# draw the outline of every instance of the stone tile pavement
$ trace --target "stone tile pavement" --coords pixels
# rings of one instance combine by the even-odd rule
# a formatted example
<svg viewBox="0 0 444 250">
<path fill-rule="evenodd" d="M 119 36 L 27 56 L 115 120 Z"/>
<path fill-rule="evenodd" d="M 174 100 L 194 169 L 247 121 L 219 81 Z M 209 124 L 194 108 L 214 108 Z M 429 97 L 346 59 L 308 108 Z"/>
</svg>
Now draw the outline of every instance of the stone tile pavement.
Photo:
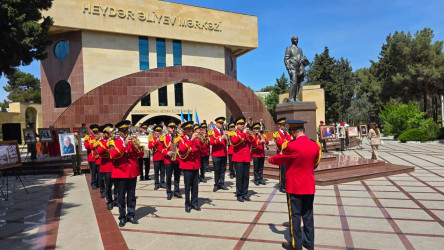
<svg viewBox="0 0 444 250">
<path fill-rule="evenodd" d="M 0 249 L 37 249 L 45 247 L 67 249 L 166 249 L 170 248 L 193 249 L 281 249 L 281 243 L 290 240 L 286 196 L 275 189 L 276 181 L 270 180 L 266 186 L 256 186 L 251 182 L 249 188 L 252 202 L 239 203 L 234 198 L 235 183 L 226 176 L 227 191 L 212 192 L 212 173 L 207 173 L 207 182 L 199 185 L 199 194 L 202 211 L 193 211 L 189 214 L 184 212 L 184 199 L 174 198 L 168 202 L 164 189 L 153 190 L 153 181 L 139 181 L 136 192 L 137 200 L 136 216 L 141 224 L 136 225 L 128 224 L 122 229 L 117 226 L 117 208 L 111 211 L 106 210 L 105 201 L 99 197 L 99 190 L 90 190 L 88 183 L 89 175 L 79 176 L 26 176 L 25 184 L 30 193 L 26 195 L 21 184 L 9 176 L 11 191 L 9 201 L 0 200 Z M 314 209 L 315 219 L 315 238 L 316 248 L 335 249 L 442 249 L 444 243 L 444 143 L 401 143 L 385 139 L 380 149 L 380 158 L 391 163 L 415 166 L 416 172 L 328 186 L 317 186 Z M 365 140 L 362 148 L 354 148 L 338 153 L 369 158 L 372 154 Z"/>
</svg>

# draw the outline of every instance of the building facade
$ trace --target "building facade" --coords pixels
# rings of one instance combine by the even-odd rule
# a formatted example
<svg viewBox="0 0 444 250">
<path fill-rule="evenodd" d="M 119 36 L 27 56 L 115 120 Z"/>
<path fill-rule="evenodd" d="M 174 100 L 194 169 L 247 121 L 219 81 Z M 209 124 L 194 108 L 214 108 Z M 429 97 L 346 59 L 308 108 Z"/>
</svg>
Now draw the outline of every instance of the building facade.
<svg viewBox="0 0 444 250">
<path fill-rule="evenodd" d="M 50 37 L 55 41 L 48 49 L 48 58 L 41 63 L 43 127 L 51 125 L 66 108 L 86 93 L 112 80 L 137 72 L 161 67 L 180 66 L 196 66 L 214 70 L 237 78 L 237 58 L 257 47 L 257 17 L 253 16 L 162 1 L 153 0 L 149 1 L 133 0 L 122 1 L 112 0 L 54 0 L 52 8 L 43 14 L 53 17 L 54 25 L 50 31 Z M 207 88 L 186 82 L 182 82 L 164 86 L 150 93 L 141 93 L 141 99 L 136 103 L 127 118 L 135 124 L 148 120 L 155 123 L 173 118 L 180 119 L 181 111 L 186 118 L 189 112 L 194 121 L 196 112 L 200 120 L 212 121 L 217 116 L 231 116 L 231 112 L 221 98 Z M 73 121 L 73 125 L 79 125 L 85 121 Z M 118 105 L 119 99 L 112 102 Z"/>
</svg>

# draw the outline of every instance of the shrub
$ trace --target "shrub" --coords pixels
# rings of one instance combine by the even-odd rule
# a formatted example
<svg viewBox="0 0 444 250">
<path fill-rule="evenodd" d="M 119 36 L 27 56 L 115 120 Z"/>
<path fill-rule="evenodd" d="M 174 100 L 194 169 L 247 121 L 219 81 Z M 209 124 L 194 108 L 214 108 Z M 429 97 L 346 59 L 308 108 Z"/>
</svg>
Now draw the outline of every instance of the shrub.
<svg viewBox="0 0 444 250">
<path fill-rule="evenodd" d="M 418 128 L 412 128 L 414 129 L 409 129 L 403 132 L 398 138 L 401 142 L 412 141 L 428 141 L 428 137 L 424 132 L 424 131 Z"/>
<path fill-rule="evenodd" d="M 430 118 L 420 122 L 418 128 L 412 128 L 405 131 L 397 138 L 402 142 L 411 141 L 429 141 L 437 139 L 440 134 L 440 129 L 438 125 L 434 122 L 432 118 Z"/>
<path fill-rule="evenodd" d="M 424 121 L 424 117 L 425 113 L 420 111 L 418 107 L 412 102 L 405 104 L 400 105 L 395 103 L 391 101 L 386 104 L 380 111 L 379 116 L 384 123 L 382 131 L 385 134 L 392 135 L 397 138 L 405 131 L 409 129 L 415 128 L 419 128 L 421 126 L 421 122 Z"/>
</svg>

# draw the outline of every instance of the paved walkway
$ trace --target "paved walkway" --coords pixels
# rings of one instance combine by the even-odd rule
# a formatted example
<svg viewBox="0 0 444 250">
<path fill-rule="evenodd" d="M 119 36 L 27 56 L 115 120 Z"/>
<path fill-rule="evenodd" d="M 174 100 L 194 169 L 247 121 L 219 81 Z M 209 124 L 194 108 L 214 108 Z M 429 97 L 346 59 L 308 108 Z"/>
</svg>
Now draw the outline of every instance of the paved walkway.
<svg viewBox="0 0 444 250">
<path fill-rule="evenodd" d="M 139 181 L 137 188 L 137 215 L 140 225 L 127 224 L 123 229 L 117 226 L 117 207 L 110 212 L 106 209 L 104 200 L 100 199 L 98 190 L 92 191 L 87 183 L 88 176 L 27 176 L 25 183 L 31 194 L 25 195 L 23 189 L 12 176 L 9 180 L 13 187 L 9 202 L 0 201 L 0 249 L 37 249 L 47 246 L 68 249 L 167 249 L 172 247 L 186 249 L 281 249 L 281 243 L 289 240 L 286 197 L 275 189 L 276 181 L 271 180 L 266 186 L 257 187 L 251 182 L 249 188 L 252 202 L 239 203 L 234 198 L 235 183 L 227 177 L 225 182 L 231 190 L 212 192 L 212 173 L 207 174 L 207 183 L 199 185 L 199 194 L 202 211 L 198 212 L 194 210 L 189 214 L 184 212 L 184 199 L 166 200 L 165 189 L 153 190 L 153 181 Z M 444 243 L 444 143 L 404 144 L 386 139 L 380 150 L 381 159 L 392 163 L 416 166 L 415 172 L 411 173 L 329 186 L 318 186 L 315 198 L 315 236 L 316 248 L 337 249 L 442 249 Z M 343 154 L 367 157 L 372 156 L 368 144 L 364 143 L 364 147 L 344 151 Z"/>
</svg>

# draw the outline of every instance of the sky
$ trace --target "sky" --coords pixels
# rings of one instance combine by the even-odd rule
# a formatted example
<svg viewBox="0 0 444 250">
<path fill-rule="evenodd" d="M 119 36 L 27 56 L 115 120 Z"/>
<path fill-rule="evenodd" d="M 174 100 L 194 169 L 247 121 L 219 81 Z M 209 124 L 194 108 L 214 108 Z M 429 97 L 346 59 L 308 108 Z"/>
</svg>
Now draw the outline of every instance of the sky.
<svg viewBox="0 0 444 250">
<path fill-rule="evenodd" d="M 245 85 L 257 90 L 269 85 L 274 85 L 276 79 L 286 72 L 283 61 L 285 48 L 291 44 L 290 38 L 296 34 L 299 38 L 299 46 L 311 63 L 316 53 L 321 54 L 325 46 L 329 47 L 330 55 L 337 59 L 342 58 L 350 60 L 353 70 L 370 66 L 370 60 L 377 61 L 381 47 L 388 35 L 398 31 L 414 33 L 427 27 L 434 31 L 434 41 L 444 41 L 444 35 L 444 1 L 440 0 L 349 0 L 316 0 L 312 1 L 292 0 L 277 0 L 271 1 L 255 0 L 171 0 L 174 2 L 258 16 L 258 48 L 238 58 L 238 80 Z M 40 79 L 40 63 L 36 61 L 20 70 L 31 73 Z M 7 94 L 3 89 L 7 80 L 3 75 L 0 79 L 0 101 L 6 99 Z"/>
</svg>

